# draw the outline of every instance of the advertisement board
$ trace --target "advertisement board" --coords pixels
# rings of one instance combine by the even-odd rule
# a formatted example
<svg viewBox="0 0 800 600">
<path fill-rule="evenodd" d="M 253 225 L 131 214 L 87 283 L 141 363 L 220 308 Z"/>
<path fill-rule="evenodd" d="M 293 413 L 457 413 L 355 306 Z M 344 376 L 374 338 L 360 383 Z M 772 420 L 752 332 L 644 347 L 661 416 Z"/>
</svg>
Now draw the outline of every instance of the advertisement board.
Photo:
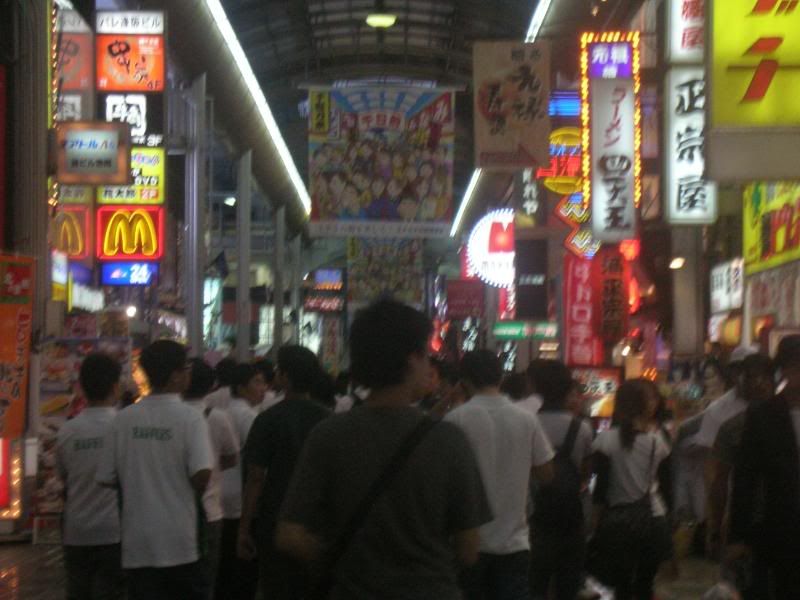
<svg viewBox="0 0 800 600">
<path fill-rule="evenodd" d="M 748 185 L 744 190 L 743 231 L 745 269 L 748 275 L 776 267 L 800 258 L 800 228 L 797 223 L 800 218 L 800 184 L 789 182 L 780 182 L 772 183 L 761 182 Z"/>
<path fill-rule="evenodd" d="M 615 394 L 622 382 L 622 373 L 620 369 L 614 368 L 572 368 L 572 375 L 579 382 L 584 409 L 591 417 L 604 418 L 609 418 L 613 416 Z"/>
<path fill-rule="evenodd" d="M 165 14 L 160 11 L 97 11 L 95 21 L 97 34 L 123 34 L 150 35 L 163 34 L 165 29 Z"/>
<path fill-rule="evenodd" d="M 131 143 L 135 146 L 158 147 L 163 145 L 164 137 L 164 110 L 163 106 L 164 98 L 163 94 L 127 93 L 97 94 L 98 118 L 105 121 L 126 123 L 131 126 Z"/>
<path fill-rule="evenodd" d="M 56 180 L 62 184 L 83 184 L 87 185 L 128 184 L 130 175 L 130 151 L 129 128 L 126 124 L 98 122 L 70 122 L 58 124 L 56 128 Z"/>
<path fill-rule="evenodd" d="M 348 302 L 367 303 L 384 296 L 389 296 L 411 305 L 421 305 L 423 298 L 423 248 L 421 240 L 363 239 L 350 238 L 347 242 Z"/>
<path fill-rule="evenodd" d="M 568 366 L 598 366 L 603 363 L 604 355 L 603 343 L 597 328 L 599 312 L 599 299 L 592 283 L 592 261 L 567 253 L 564 257 L 564 317 L 565 361 Z"/>
<path fill-rule="evenodd" d="M 65 204 L 59 206 L 52 222 L 53 232 L 52 243 L 55 249 L 65 254 L 70 260 L 82 260 L 89 256 L 91 244 L 91 223 L 89 206 Z"/>
<path fill-rule="evenodd" d="M 467 259 L 470 271 L 481 280 L 490 286 L 502 288 L 508 288 L 514 284 L 515 274 L 515 237 L 514 233 L 515 217 L 513 209 L 498 209 L 489 212 L 478 221 L 470 232 L 467 244 Z"/>
<path fill-rule="evenodd" d="M 667 4 L 668 32 L 666 40 L 667 62 L 674 64 L 699 64 L 703 62 L 704 56 L 705 30 L 705 0 L 668 0 Z"/>
<path fill-rule="evenodd" d="M 735 259 L 715 266 L 711 269 L 710 282 L 711 312 L 715 314 L 722 313 L 741 308 L 743 304 L 744 288 L 744 259 Z"/>
<path fill-rule="evenodd" d="M 98 208 L 96 214 L 96 257 L 101 260 L 151 261 L 160 259 L 163 254 L 164 222 L 164 208 L 154 206 L 135 206 L 103 206 Z"/>
<path fill-rule="evenodd" d="M 102 204 L 162 204 L 165 199 L 165 168 L 166 156 L 164 148 L 156 148 L 136 147 L 131 150 L 130 159 L 130 180 L 134 185 L 120 186 L 103 185 L 97 188 L 97 203 Z"/>
<path fill-rule="evenodd" d="M 447 307 L 447 319 L 456 319 L 479 318 L 483 316 L 485 304 L 485 292 L 484 285 L 481 281 L 474 279 L 462 279 L 458 280 L 447 280 L 446 285 Z"/>
<path fill-rule="evenodd" d="M 164 38 L 160 35 L 133 35 L 117 34 L 111 35 L 104 34 L 96 36 L 96 79 L 98 91 L 140 92 L 163 92 L 165 83 L 165 69 Z"/>
</svg>

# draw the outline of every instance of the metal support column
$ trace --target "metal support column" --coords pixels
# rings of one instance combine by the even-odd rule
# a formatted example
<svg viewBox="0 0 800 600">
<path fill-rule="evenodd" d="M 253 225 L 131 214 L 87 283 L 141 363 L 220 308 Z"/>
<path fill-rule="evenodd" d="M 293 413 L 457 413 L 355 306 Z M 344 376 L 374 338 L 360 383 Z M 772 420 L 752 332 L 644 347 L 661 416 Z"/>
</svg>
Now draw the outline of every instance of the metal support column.
<svg viewBox="0 0 800 600">
<path fill-rule="evenodd" d="M 673 271 L 673 353 L 679 358 L 700 358 L 703 354 L 704 333 L 703 274 L 702 228 L 696 227 L 672 227 L 672 257 L 680 256 L 686 259 L 683 268 Z"/>
<path fill-rule="evenodd" d="M 286 236 L 285 207 L 282 205 L 275 210 L 275 246 L 273 276 L 273 286 L 274 326 L 273 343 L 271 351 L 273 359 L 277 359 L 277 351 L 283 343 L 284 276 Z"/>
<path fill-rule="evenodd" d="M 202 74 L 192 84 L 188 97 L 187 146 L 185 176 L 185 268 L 184 289 L 189 348 L 192 354 L 199 356 L 203 354 L 203 289 L 206 258 L 204 245 L 205 209 L 207 195 L 206 190 L 205 156 L 206 148 L 206 75 Z"/>
<path fill-rule="evenodd" d="M 293 323 L 291 341 L 292 343 L 299 344 L 300 319 L 300 315 L 302 304 L 301 286 L 303 277 L 302 260 L 302 236 L 298 234 L 291 242 L 292 258 L 292 271 L 291 300 L 292 310 L 295 311 L 296 318 Z"/>
<path fill-rule="evenodd" d="M 252 150 L 247 150 L 239 160 L 237 188 L 237 230 L 238 238 L 236 312 L 237 316 L 236 357 L 239 361 L 249 360 L 251 317 L 250 286 L 251 202 Z"/>
</svg>

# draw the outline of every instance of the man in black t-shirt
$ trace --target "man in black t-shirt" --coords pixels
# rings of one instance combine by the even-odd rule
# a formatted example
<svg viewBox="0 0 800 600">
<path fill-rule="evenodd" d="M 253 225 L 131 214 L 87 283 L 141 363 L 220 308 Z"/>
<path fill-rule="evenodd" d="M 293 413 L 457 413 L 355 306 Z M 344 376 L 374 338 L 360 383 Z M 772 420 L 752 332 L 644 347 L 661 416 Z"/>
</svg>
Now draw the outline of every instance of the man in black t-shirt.
<svg viewBox="0 0 800 600">
<path fill-rule="evenodd" d="M 263 596 L 272 600 L 294 600 L 304 597 L 308 578 L 304 566 L 293 559 L 276 551 L 273 541 L 279 512 L 301 450 L 310 431 L 330 414 L 328 410 L 310 399 L 309 394 L 316 375 L 321 369 L 316 357 L 309 349 L 299 346 L 285 346 L 278 351 L 276 380 L 285 392 L 285 399 L 259 415 L 254 421 L 242 453 L 245 470 L 245 484 L 239 532 L 239 553 L 242 558 L 250 559 L 257 554 L 259 561 L 259 581 Z"/>
</svg>

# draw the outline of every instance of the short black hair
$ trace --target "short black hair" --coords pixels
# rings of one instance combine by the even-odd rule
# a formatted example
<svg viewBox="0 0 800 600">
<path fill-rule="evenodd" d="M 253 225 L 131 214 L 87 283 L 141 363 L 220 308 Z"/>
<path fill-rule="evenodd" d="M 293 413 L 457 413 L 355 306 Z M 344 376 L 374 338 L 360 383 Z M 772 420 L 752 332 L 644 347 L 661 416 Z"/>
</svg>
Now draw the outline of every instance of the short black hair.
<svg viewBox="0 0 800 600">
<path fill-rule="evenodd" d="M 193 358 L 190 360 L 191 368 L 190 383 L 183 397 L 191 399 L 204 398 L 213 389 L 214 381 L 214 371 L 210 365 L 200 358 Z"/>
<path fill-rule="evenodd" d="M 431 365 L 438 373 L 441 380 L 453 385 L 457 384 L 459 379 L 459 373 L 458 366 L 453 363 L 440 358 L 431 358 Z"/>
<path fill-rule="evenodd" d="M 267 358 L 260 358 L 254 362 L 254 366 L 263 374 L 266 382 L 268 383 L 272 383 L 275 377 L 275 366 L 273 361 Z"/>
<path fill-rule="evenodd" d="M 107 399 L 114 387 L 120 380 L 122 370 L 119 362 L 106 353 L 94 352 L 86 356 L 81 365 L 79 375 L 80 385 L 86 398 L 90 403 L 101 402 Z"/>
<path fill-rule="evenodd" d="M 152 389 L 161 389 L 165 387 L 174 373 L 185 368 L 187 363 L 187 351 L 186 347 L 172 340 L 158 340 L 145 347 L 141 353 L 139 361 Z"/>
<path fill-rule="evenodd" d="M 775 364 L 773 360 L 762 354 L 756 354 L 746 357 L 742 362 L 741 371 L 744 378 L 763 376 L 771 378 L 775 375 Z"/>
<path fill-rule="evenodd" d="M 431 321 L 426 315 L 411 307 L 391 299 L 382 299 L 357 312 L 351 327 L 349 340 L 353 380 L 359 384 L 374 390 L 401 384 L 406 377 L 409 356 L 416 353 L 424 355 L 432 329 Z"/>
<path fill-rule="evenodd" d="M 523 400 L 528 394 L 529 387 L 528 384 L 528 376 L 524 373 L 510 373 L 504 377 L 499 390 L 504 394 L 508 396 L 513 400 Z"/>
<path fill-rule="evenodd" d="M 780 340 L 775 359 L 776 364 L 781 368 L 785 368 L 793 363 L 800 363 L 800 335 L 795 334 L 784 337 Z"/>
<path fill-rule="evenodd" d="M 241 363 L 236 365 L 232 375 L 233 381 L 231 385 L 233 394 L 238 397 L 239 396 L 239 392 L 238 388 L 249 384 L 252 379 L 262 373 L 253 364 L 247 363 Z"/>
<path fill-rule="evenodd" d="M 225 357 L 215 366 L 215 375 L 218 387 L 225 387 L 234 385 L 235 381 L 235 376 L 237 364 L 237 361 L 231 357 Z"/>
<path fill-rule="evenodd" d="M 298 345 L 288 345 L 279 348 L 277 358 L 277 370 L 284 374 L 288 378 L 292 391 L 298 393 L 308 393 L 315 383 L 321 369 L 317 356 L 308 348 Z"/>
<path fill-rule="evenodd" d="M 460 362 L 460 373 L 461 379 L 470 383 L 479 388 L 490 386 L 499 386 L 503 377 L 503 371 L 502 364 L 498 356 L 492 351 L 483 349 L 472 351 L 465 353 Z"/>
<path fill-rule="evenodd" d="M 536 383 L 536 391 L 542 398 L 542 408 L 546 410 L 560 410 L 565 407 L 568 393 L 577 385 L 569 369 L 561 362 L 556 360 L 540 359 L 531 364 L 528 374 Z"/>
</svg>

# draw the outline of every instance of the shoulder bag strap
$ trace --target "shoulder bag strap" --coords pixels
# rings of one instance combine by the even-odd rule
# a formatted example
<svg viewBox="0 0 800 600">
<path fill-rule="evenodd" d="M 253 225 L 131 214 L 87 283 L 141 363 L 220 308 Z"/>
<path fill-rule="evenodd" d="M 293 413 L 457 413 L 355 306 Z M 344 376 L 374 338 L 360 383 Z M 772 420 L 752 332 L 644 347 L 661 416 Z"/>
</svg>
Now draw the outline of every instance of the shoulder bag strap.
<svg viewBox="0 0 800 600">
<path fill-rule="evenodd" d="M 429 431 L 436 425 L 437 421 L 425 417 L 403 440 L 376 480 L 372 484 L 352 514 L 339 536 L 326 552 L 325 566 L 331 571 L 334 567 L 364 523 L 367 517 L 377 502 L 405 465 L 415 449 Z"/>
<path fill-rule="evenodd" d="M 557 455 L 568 457 L 572 454 L 579 430 L 580 429 L 581 421 L 579 417 L 573 417 L 571 421 L 562 446 L 557 450 Z"/>
</svg>

